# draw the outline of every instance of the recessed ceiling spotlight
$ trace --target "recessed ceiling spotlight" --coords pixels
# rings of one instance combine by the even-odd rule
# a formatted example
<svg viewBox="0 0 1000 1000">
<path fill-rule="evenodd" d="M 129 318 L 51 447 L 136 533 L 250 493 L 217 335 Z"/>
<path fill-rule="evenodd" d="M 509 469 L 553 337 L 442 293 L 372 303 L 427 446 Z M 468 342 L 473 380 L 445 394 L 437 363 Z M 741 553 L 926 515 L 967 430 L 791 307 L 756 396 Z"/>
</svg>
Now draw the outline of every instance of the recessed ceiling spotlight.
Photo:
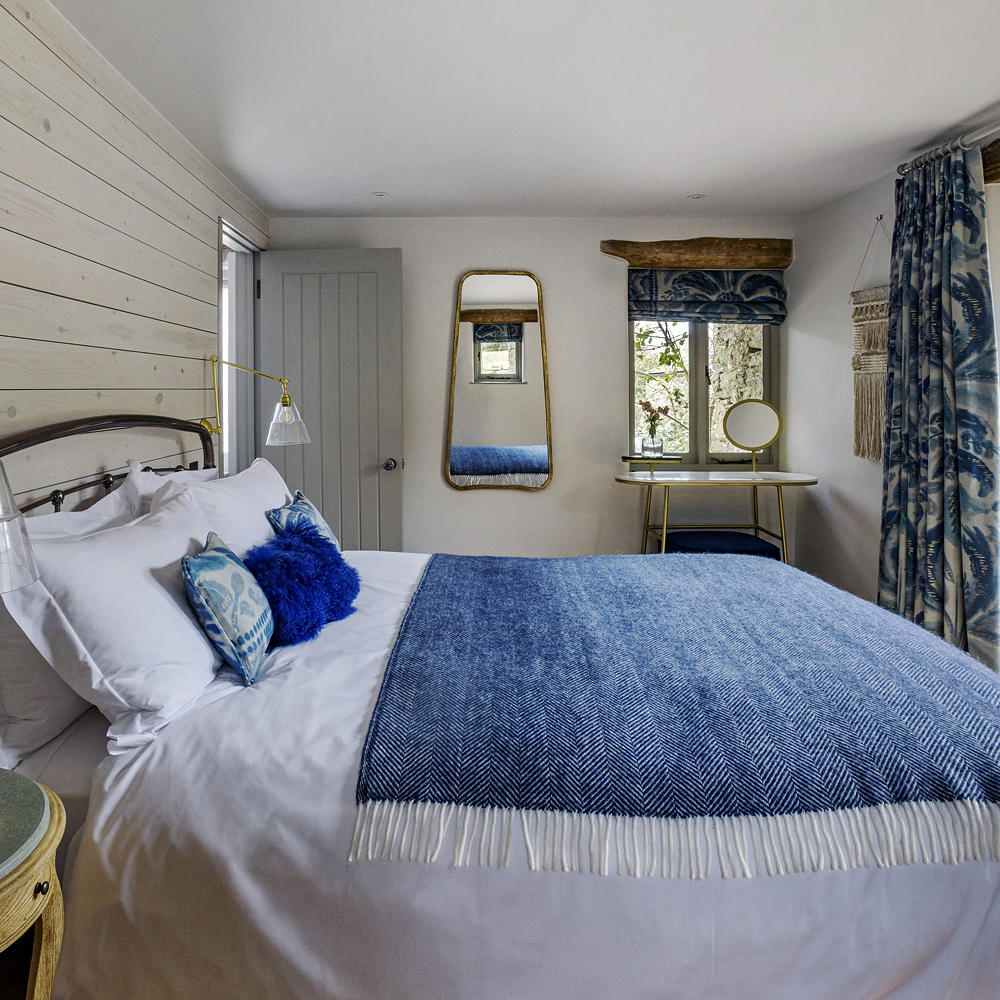
<svg viewBox="0 0 1000 1000">
<path fill-rule="evenodd" d="M 375 191 L 371 192 L 371 196 L 375 198 L 383 198 L 388 196 L 388 192 L 384 191 Z"/>
<path fill-rule="evenodd" d="M 703 193 L 694 193 L 687 195 L 687 199 L 693 200 L 697 200 L 705 198 L 707 196 Z"/>
</svg>

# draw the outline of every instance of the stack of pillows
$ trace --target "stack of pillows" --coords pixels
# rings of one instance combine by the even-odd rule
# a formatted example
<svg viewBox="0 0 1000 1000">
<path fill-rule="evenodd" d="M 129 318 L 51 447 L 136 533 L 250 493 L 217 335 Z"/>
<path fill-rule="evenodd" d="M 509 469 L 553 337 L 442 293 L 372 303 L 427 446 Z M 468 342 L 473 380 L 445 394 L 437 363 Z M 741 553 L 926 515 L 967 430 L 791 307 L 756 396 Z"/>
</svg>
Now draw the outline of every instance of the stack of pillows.
<svg viewBox="0 0 1000 1000">
<path fill-rule="evenodd" d="M 349 615 L 360 585 L 356 571 L 344 561 L 335 537 L 317 510 L 300 492 L 292 496 L 280 474 L 260 458 L 243 472 L 220 480 L 186 472 L 163 477 L 134 468 L 121 487 L 88 510 L 27 518 L 40 579 L 2 598 L 0 614 L 0 766 L 14 767 L 21 758 L 57 736 L 92 704 L 109 720 L 109 751 L 116 754 L 150 742 L 159 730 L 194 704 L 225 662 L 248 684 L 253 682 L 269 647 L 308 640 L 327 623 Z"/>
<path fill-rule="evenodd" d="M 326 624 L 350 616 L 360 587 L 357 571 L 343 560 L 336 537 L 315 506 L 299 490 L 289 503 L 266 511 L 266 517 L 276 536 L 247 550 L 242 559 L 212 530 L 205 547 L 199 554 L 182 558 L 181 564 L 187 597 L 203 628 L 224 659 L 248 685 L 252 684 L 269 647 L 291 645 L 313 639 Z"/>
</svg>

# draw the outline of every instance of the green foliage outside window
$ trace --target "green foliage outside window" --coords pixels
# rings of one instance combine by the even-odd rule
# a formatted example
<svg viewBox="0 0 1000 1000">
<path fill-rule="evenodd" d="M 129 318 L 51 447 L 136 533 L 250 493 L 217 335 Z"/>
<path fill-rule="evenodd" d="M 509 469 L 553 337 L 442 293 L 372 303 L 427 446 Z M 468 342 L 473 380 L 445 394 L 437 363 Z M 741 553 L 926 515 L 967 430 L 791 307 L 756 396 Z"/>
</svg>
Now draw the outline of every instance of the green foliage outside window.
<svg viewBox="0 0 1000 1000">
<path fill-rule="evenodd" d="M 669 412 L 660 422 L 658 432 L 664 443 L 664 451 L 668 453 L 685 453 L 689 450 L 690 395 L 688 361 L 689 325 L 685 322 L 636 322 L 634 326 L 635 388 L 634 394 L 636 449 L 640 447 L 645 428 L 645 420 L 641 405 L 645 401 L 657 408 L 666 406 Z"/>
<path fill-rule="evenodd" d="M 722 431 L 723 416 L 730 406 L 741 399 L 764 398 L 764 325 L 643 321 L 633 323 L 634 349 L 634 448 L 638 452 L 647 429 L 643 403 L 656 408 L 667 407 L 668 413 L 659 423 L 658 434 L 663 440 L 665 453 L 684 454 L 703 451 L 704 430 L 692 435 L 692 377 L 701 379 L 696 387 L 698 398 L 703 399 L 707 390 L 708 454 L 741 454 L 726 439 Z M 695 353 L 702 358 L 703 371 L 691 372 L 692 337 L 707 337 L 707 349 L 700 347 Z"/>
</svg>

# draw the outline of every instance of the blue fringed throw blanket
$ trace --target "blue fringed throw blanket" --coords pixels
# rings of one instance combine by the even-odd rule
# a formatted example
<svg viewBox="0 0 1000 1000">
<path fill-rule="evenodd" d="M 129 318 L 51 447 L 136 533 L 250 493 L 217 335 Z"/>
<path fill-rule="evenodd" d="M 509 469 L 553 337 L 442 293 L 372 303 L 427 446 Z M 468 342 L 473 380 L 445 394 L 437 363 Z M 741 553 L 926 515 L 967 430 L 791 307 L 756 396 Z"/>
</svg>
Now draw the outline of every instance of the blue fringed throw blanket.
<svg viewBox="0 0 1000 1000">
<path fill-rule="evenodd" d="M 911 623 L 782 564 L 753 557 L 668 555 L 546 559 L 437 556 L 433 556 L 402 623 L 373 714 L 361 762 L 352 860 L 382 858 L 506 865 L 514 830 L 521 831 L 531 868 L 682 877 L 737 877 L 908 863 L 1000 858 L 1000 680 L 976 662 Z"/>
</svg>

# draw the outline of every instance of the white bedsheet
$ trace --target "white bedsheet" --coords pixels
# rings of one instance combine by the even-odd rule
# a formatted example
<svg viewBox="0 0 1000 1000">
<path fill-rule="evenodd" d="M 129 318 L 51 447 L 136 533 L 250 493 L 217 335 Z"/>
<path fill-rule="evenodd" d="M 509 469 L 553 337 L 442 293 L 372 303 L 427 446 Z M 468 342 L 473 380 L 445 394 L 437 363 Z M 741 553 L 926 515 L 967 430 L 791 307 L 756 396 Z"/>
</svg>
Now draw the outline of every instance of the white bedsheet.
<svg viewBox="0 0 1000 1000">
<path fill-rule="evenodd" d="M 454 1000 L 766 998 L 770 1000 L 988 998 L 1000 992 L 1000 865 L 983 863 L 829 872 L 752 880 L 674 881 L 528 871 L 517 849 L 507 870 L 346 861 L 355 817 L 354 795 L 361 747 L 387 655 L 426 556 L 347 552 L 363 581 L 356 615 L 328 627 L 314 643 L 272 654 L 257 685 L 244 689 L 223 673 L 194 708 L 165 727 L 154 744 L 100 764 L 90 811 L 67 882 L 67 926 L 56 996 L 65 1000 L 247 1000 L 356 998 Z"/>
<path fill-rule="evenodd" d="M 25 757 L 15 770 L 51 788 L 63 802 L 66 816 L 65 832 L 56 854 L 56 868 L 61 877 L 64 872 L 66 856 L 75 835 L 86 819 L 95 767 L 107 757 L 107 738 L 108 720 L 95 708 L 91 708 L 72 723 L 58 736 Z"/>
</svg>

